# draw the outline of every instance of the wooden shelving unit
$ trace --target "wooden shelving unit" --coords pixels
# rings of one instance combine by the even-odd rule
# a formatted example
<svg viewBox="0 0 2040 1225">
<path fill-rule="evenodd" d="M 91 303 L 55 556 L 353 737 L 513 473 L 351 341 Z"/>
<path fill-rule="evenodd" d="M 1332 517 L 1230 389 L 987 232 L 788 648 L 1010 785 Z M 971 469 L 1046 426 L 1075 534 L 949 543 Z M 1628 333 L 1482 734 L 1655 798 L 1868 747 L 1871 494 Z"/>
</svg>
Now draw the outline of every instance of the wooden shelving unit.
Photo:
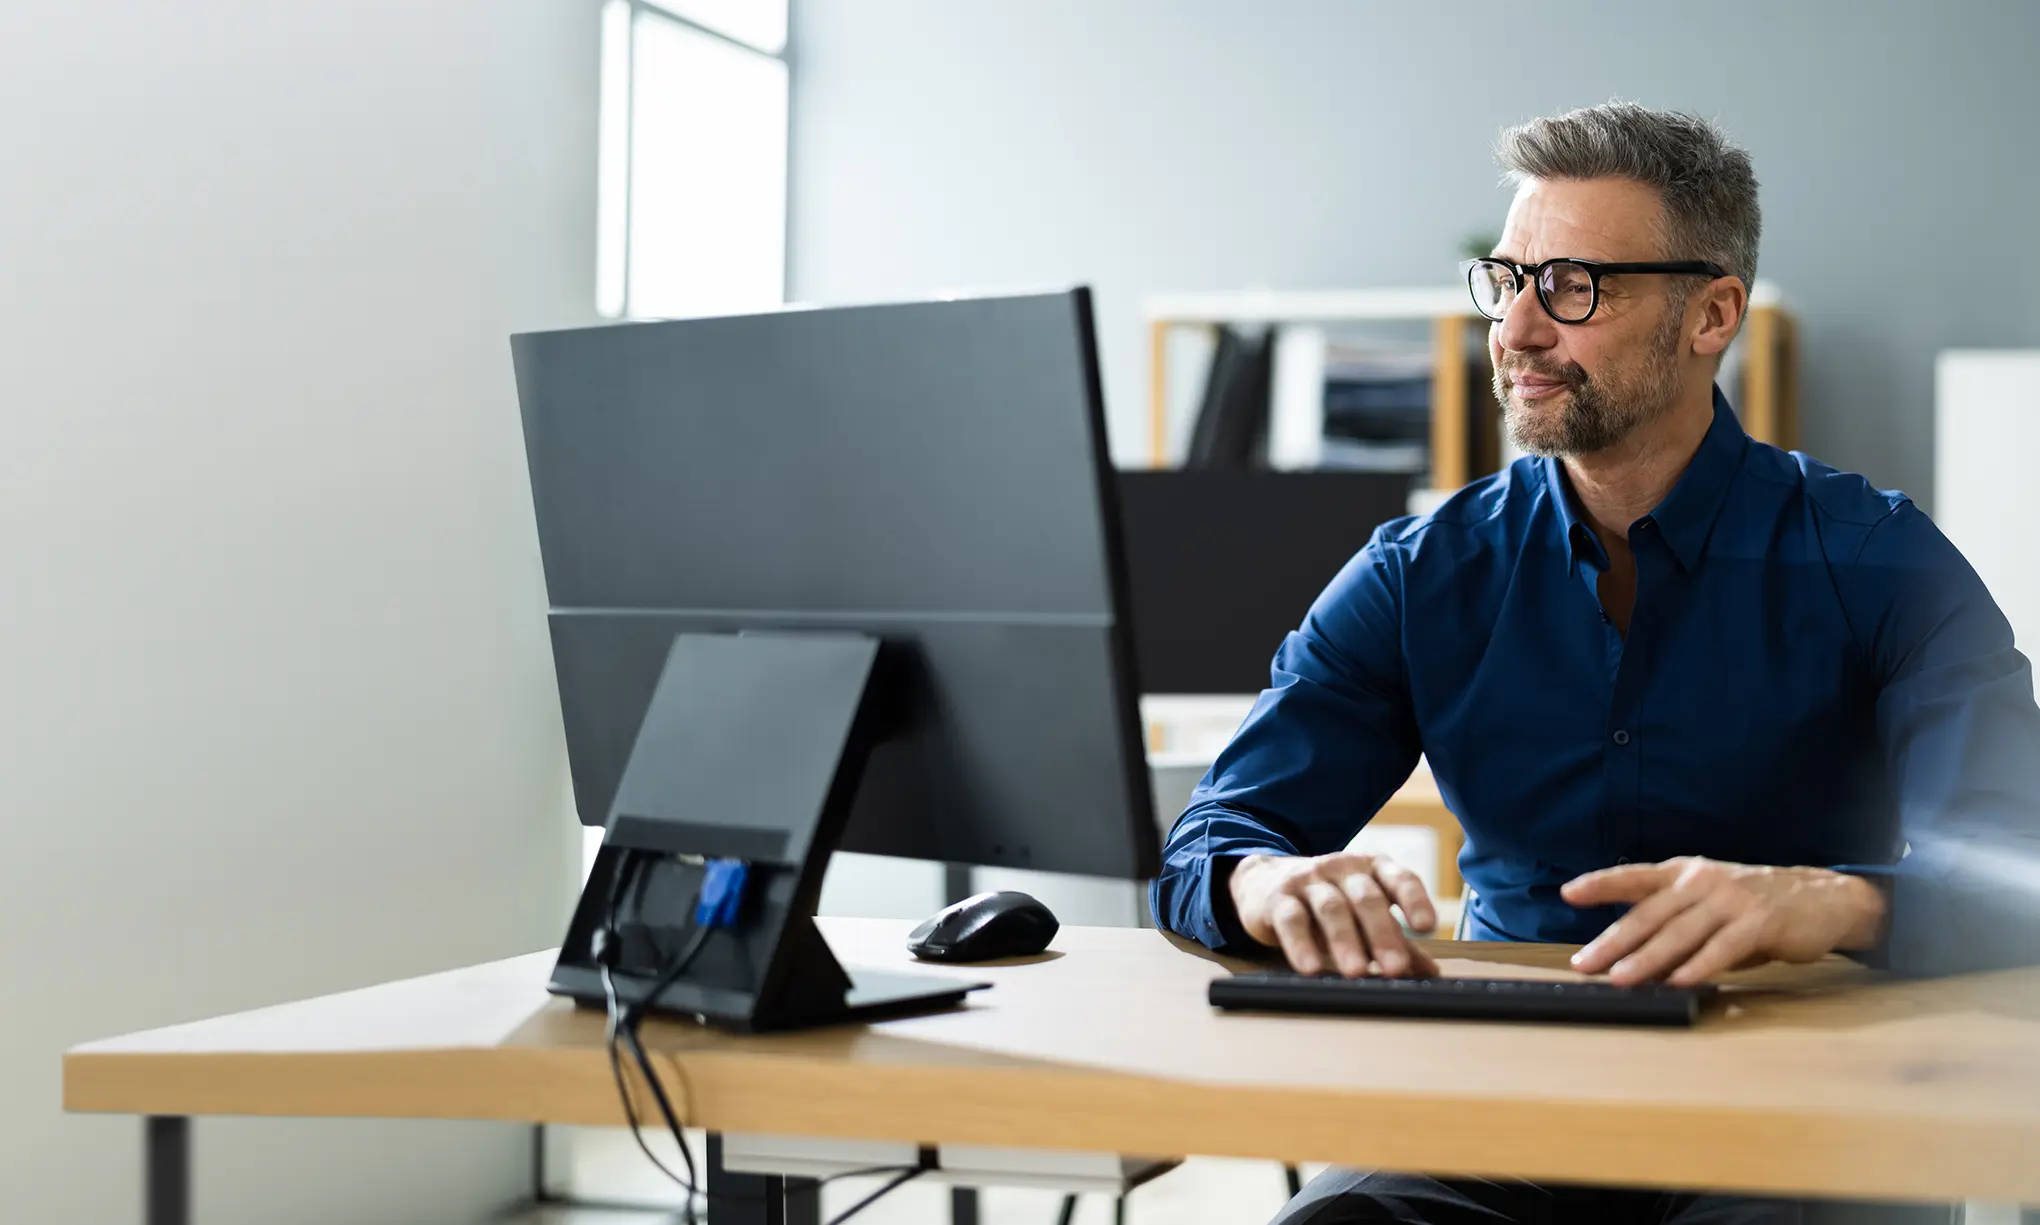
<svg viewBox="0 0 2040 1225">
<path fill-rule="evenodd" d="M 1171 423 L 1169 418 L 1168 351 L 1172 330 L 1185 327 L 1212 328 L 1225 323 L 1257 325 L 1311 324 L 1344 327 L 1374 322 L 1429 323 L 1433 358 L 1431 439 L 1433 488 L 1453 490 L 1499 466 L 1496 413 L 1484 387 L 1487 374 L 1484 344 L 1487 321 L 1474 312 L 1464 289 L 1407 289 L 1213 292 L 1160 295 L 1145 300 L 1144 314 L 1150 333 L 1150 450 L 1153 467 L 1168 466 Z M 1773 285 L 1758 281 L 1740 339 L 1740 374 L 1727 389 L 1747 431 L 1754 437 L 1789 449 L 1797 444 L 1796 325 Z"/>
<path fill-rule="evenodd" d="M 1799 446 L 1797 322 L 1780 301 L 1775 288 L 1759 280 L 1752 294 L 1752 304 L 1737 343 L 1743 350 L 1741 387 L 1727 389 L 1746 431 L 1755 438 L 1789 450 Z"/>
</svg>

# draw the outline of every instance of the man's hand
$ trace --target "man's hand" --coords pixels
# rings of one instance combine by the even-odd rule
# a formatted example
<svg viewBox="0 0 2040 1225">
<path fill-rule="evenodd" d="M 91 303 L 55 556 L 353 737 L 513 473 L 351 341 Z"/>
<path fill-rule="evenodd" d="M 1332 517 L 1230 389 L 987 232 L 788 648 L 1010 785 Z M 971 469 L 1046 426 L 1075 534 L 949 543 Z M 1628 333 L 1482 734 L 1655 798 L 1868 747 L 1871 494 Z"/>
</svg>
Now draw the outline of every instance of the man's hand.
<svg viewBox="0 0 2040 1225">
<path fill-rule="evenodd" d="M 1315 857 L 1252 855 L 1240 860 L 1231 874 L 1229 890 L 1242 925 L 1250 937 L 1265 945 L 1281 947 L 1293 969 L 1305 974 L 1322 974 L 1329 966 L 1345 976 L 1434 976 L 1439 970 L 1433 958 L 1408 940 L 1389 907 L 1399 905 L 1412 928 L 1428 933 L 1436 924 L 1435 912 L 1419 878 L 1384 856 L 1343 852 Z"/>
<path fill-rule="evenodd" d="M 1772 960 L 1807 963 L 1837 949 L 1868 949 L 1877 941 L 1887 907 L 1881 891 L 1859 878 L 1817 868 L 1752 866 L 1696 858 L 1678 858 L 1659 863 L 1620 866 L 1579 876 L 1562 887 L 1563 900 L 1577 907 L 1627 903 L 1634 907 L 1572 958 L 1575 968 L 1588 973 L 1606 972 L 1619 986 L 1664 980 L 1675 986 L 1693 986 L 1731 969 Z"/>
</svg>

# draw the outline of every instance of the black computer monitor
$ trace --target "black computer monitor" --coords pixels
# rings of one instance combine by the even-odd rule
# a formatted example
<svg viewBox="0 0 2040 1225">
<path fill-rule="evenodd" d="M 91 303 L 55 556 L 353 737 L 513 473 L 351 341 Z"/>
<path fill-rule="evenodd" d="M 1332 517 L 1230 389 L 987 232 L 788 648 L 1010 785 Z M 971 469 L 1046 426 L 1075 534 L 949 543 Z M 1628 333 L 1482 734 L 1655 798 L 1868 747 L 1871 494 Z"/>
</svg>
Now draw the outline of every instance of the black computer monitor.
<svg viewBox="0 0 2040 1225">
<path fill-rule="evenodd" d="M 1137 672 L 1145 694 L 1253 694 L 1269 685 L 1271 660 L 1287 634 L 1299 626 L 1312 603 L 1380 525 L 1405 513 L 1412 480 L 1407 474 L 1344 470 L 1270 471 L 1128 470 L 1117 481 Z"/>
<path fill-rule="evenodd" d="M 762 927 L 710 946 L 669 1005 L 755 1029 L 833 1018 L 808 984 L 774 986 L 778 946 L 813 942 L 808 923 L 830 849 L 1126 878 L 1153 876 L 1159 856 L 1144 759 L 1088 290 L 1032 296 L 809 310 L 521 335 L 512 340 L 567 743 L 580 819 L 610 826 L 553 984 L 570 995 L 600 995 L 587 950 L 631 839 L 668 872 L 667 926 L 683 926 L 688 854 L 754 861 Z M 637 953 L 650 957 L 662 936 L 647 929 Z M 856 643 L 874 647 L 866 674 Z"/>
</svg>

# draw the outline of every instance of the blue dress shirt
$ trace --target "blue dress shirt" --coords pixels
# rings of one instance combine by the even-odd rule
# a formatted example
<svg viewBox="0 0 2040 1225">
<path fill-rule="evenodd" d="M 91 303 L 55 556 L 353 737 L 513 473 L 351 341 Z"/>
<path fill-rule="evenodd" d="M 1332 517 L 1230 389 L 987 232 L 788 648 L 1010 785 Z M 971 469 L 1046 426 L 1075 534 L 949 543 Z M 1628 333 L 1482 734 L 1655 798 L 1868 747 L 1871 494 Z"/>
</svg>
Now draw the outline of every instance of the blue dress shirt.
<svg viewBox="0 0 2040 1225">
<path fill-rule="evenodd" d="M 1608 557 L 1579 515 L 1560 463 L 1528 458 L 1457 493 L 1431 514 L 1386 523 L 1335 578 L 1275 654 L 1270 683 L 1171 831 L 1151 899 L 1157 923 L 1218 949 L 1246 944 L 1225 885 L 1232 863 L 1253 852 L 1312 856 L 1342 849 L 1425 757 L 1466 835 L 1459 868 L 1471 891 L 1471 938 L 1585 943 L 1622 911 L 1574 909 L 1559 898 L 1560 885 L 1587 870 L 1693 854 L 1753 864 L 1831 866 L 1883 878 L 1891 906 L 1885 955 L 1905 968 L 1935 969 L 2033 959 L 2035 950 L 2006 947 L 2040 890 L 2040 723 L 2029 666 L 1983 583 L 1948 540 L 1906 496 L 1748 438 L 1717 389 L 1712 427 L 1666 500 L 1628 530 L 1639 582 L 1627 639 L 1614 628 L 1595 594 Z"/>
</svg>

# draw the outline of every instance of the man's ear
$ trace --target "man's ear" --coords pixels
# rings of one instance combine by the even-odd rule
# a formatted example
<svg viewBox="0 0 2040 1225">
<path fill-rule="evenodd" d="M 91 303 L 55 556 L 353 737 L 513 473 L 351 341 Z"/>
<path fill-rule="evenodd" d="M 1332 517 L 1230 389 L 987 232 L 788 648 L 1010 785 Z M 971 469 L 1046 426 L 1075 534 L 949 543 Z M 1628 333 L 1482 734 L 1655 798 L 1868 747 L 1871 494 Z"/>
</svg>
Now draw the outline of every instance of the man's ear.
<svg viewBox="0 0 2040 1225">
<path fill-rule="evenodd" d="M 1689 320 L 1697 318 L 1698 328 L 1693 337 L 1693 350 L 1699 356 L 1718 356 L 1723 353 L 1738 331 L 1748 306 L 1749 296 L 1748 288 L 1740 278 L 1730 276 L 1712 279 L 1697 295 L 1689 307 Z"/>
</svg>

